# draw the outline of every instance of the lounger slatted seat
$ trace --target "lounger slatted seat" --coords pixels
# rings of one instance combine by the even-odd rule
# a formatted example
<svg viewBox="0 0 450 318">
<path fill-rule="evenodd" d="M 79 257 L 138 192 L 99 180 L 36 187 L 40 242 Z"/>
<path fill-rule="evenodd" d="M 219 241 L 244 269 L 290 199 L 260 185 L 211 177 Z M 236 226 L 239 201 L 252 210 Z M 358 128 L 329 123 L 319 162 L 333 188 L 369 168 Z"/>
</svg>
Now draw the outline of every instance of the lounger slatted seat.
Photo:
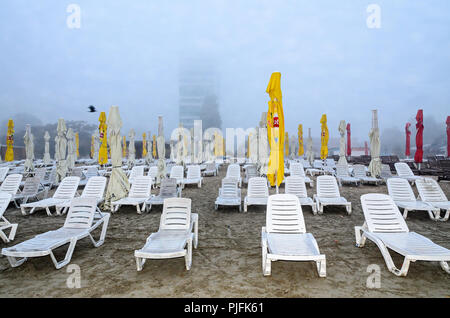
<svg viewBox="0 0 450 318">
<path fill-rule="evenodd" d="M 187 170 L 187 173 L 186 178 L 183 179 L 183 189 L 185 185 L 193 184 L 197 184 L 198 188 L 201 188 L 203 177 L 202 179 L 200 167 L 199 165 L 190 165 Z"/>
<path fill-rule="evenodd" d="M 364 225 L 355 227 L 356 246 L 363 247 L 367 238 L 374 242 L 380 250 L 387 266 L 390 271 L 398 276 L 406 276 L 409 268 L 410 262 L 420 261 L 438 261 L 443 269 L 450 274 L 450 269 L 447 262 L 450 261 L 450 250 L 436 244 L 427 238 L 414 232 L 410 232 L 407 225 L 398 208 L 390 196 L 382 194 L 366 194 L 361 197 L 362 208 L 364 213 L 365 219 Z M 396 268 L 388 249 L 390 249 L 405 257 L 401 269 Z"/>
<path fill-rule="evenodd" d="M 172 198 L 180 197 L 181 195 L 181 188 L 178 188 L 176 179 L 172 178 L 166 178 L 161 180 L 160 190 L 158 195 L 157 196 L 153 196 L 146 202 L 147 208 L 150 212 L 152 205 L 163 205 L 165 199 Z"/>
<path fill-rule="evenodd" d="M 277 194 L 269 197 L 267 206 L 266 219 L 266 227 L 262 227 L 262 266 L 264 276 L 271 275 L 271 262 L 280 260 L 293 261 L 312 261 L 316 262 L 317 270 L 320 277 L 326 277 L 326 259 L 325 255 L 321 254 L 314 236 L 306 231 L 303 215 L 300 203 L 297 197 L 291 194 Z"/>
<path fill-rule="evenodd" d="M 338 164 L 336 167 L 336 173 L 335 171 L 336 178 L 339 184 L 340 187 L 344 184 L 353 183 L 357 186 L 359 185 L 360 179 L 350 176 L 349 172 L 348 165 L 342 164 Z"/>
<path fill-rule="evenodd" d="M 367 176 L 366 171 L 366 167 L 363 165 L 354 165 L 353 168 L 353 174 L 355 178 L 359 179 L 361 183 L 365 183 L 378 185 L 378 183 L 382 182 L 382 180 L 374 177 L 371 177 Z"/>
<path fill-rule="evenodd" d="M 63 227 L 59 229 L 38 235 L 31 239 L 23 242 L 11 247 L 2 249 L 2 254 L 7 257 L 12 267 L 16 267 L 21 265 L 29 258 L 50 255 L 50 256 L 57 270 L 71 262 L 72 255 L 78 241 L 88 236 L 95 247 L 101 246 L 104 242 L 110 215 L 107 213 L 102 214 L 101 218 L 94 221 L 94 217 L 97 203 L 95 198 L 83 198 L 79 197 L 73 199 Z M 68 244 L 68 248 L 64 260 L 58 261 L 53 253 L 54 249 L 61 247 Z M 93 238 L 92 232 L 102 224 L 102 230 L 98 242 Z"/>
<path fill-rule="evenodd" d="M 176 179 L 178 185 L 182 185 L 184 177 L 184 170 L 183 166 L 180 165 L 176 165 L 172 167 L 170 173 L 170 178 Z"/>
<path fill-rule="evenodd" d="M 227 167 L 226 178 L 234 178 L 237 180 L 240 187 L 242 186 L 242 181 L 241 174 L 240 165 L 236 164 L 231 164 Z"/>
<path fill-rule="evenodd" d="M 0 192 L 0 236 L 5 243 L 8 243 L 14 240 L 15 235 L 17 230 L 18 224 L 14 224 L 9 222 L 5 217 L 4 214 L 11 200 L 11 194 L 4 192 Z M 9 235 L 5 234 L 5 230 L 9 230 Z"/>
<path fill-rule="evenodd" d="M 430 204 L 425 202 L 416 200 L 415 196 L 411 187 L 407 179 L 399 178 L 391 178 L 387 180 L 388 193 L 394 201 L 397 206 L 404 209 L 403 216 L 406 220 L 409 211 L 417 210 L 418 211 L 427 211 L 429 215 L 430 219 L 435 221 L 439 219 L 440 209 L 434 207 Z"/>
<path fill-rule="evenodd" d="M 41 178 L 41 184 L 48 189 L 51 189 L 56 183 L 56 175 L 57 177 L 56 171 L 56 167 L 52 167 L 49 172 L 48 170 L 46 173 L 46 174 L 42 180 Z"/>
<path fill-rule="evenodd" d="M 407 179 L 410 183 L 414 184 L 415 181 L 424 177 L 416 176 L 415 176 L 410 168 L 406 163 L 402 162 L 398 162 L 394 164 L 398 176 L 402 178 Z"/>
<path fill-rule="evenodd" d="M 332 176 L 319 176 L 317 179 L 317 183 L 316 188 L 317 194 L 314 195 L 314 198 L 317 205 L 317 209 L 319 214 L 323 214 L 324 206 L 330 205 L 341 206 L 345 206 L 346 210 L 349 215 L 351 214 L 351 202 L 349 202 L 343 197 L 341 197 L 337 183 L 336 178 Z"/>
<path fill-rule="evenodd" d="M 152 186 L 151 177 L 149 176 L 139 176 L 135 178 L 130 190 L 129 194 L 127 197 L 111 202 L 111 212 L 117 212 L 120 206 L 127 205 L 131 205 L 136 207 L 138 214 L 141 214 L 146 208 L 146 201 L 150 200 L 151 194 L 151 190 Z M 142 209 L 140 206 L 142 203 Z"/>
<path fill-rule="evenodd" d="M 20 174 L 12 174 L 8 175 L 0 186 L 0 192 L 10 193 L 13 199 L 19 191 L 20 184 L 22 180 L 23 176 Z"/>
<path fill-rule="evenodd" d="M 222 181 L 222 185 L 219 189 L 219 195 L 216 199 L 215 204 L 215 209 L 217 211 L 219 206 L 238 206 L 240 213 L 242 209 L 241 206 L 241 189 L 239 189 L 237 180 L 234 178 L 224 178 Z"/>
<path fill-rule="evenodd" d="M 192 263 L 192 248 L 197 248 L 198 242 L 198 214 L 191 212 L 191 199 L 183 198 L 172 198 L 164 200 L 163 211 L 161 217 L 159 229 L 156 233 L 152 233 L 147 239 L 146 243 L 143 248 L 139 250 L 135 250 L 135 256 L 138 271 L 141 271 L 147 259 L 166 259 L 171 258 L 184 257 L 186 269 L 190 270 Z"/>
<path fill-rule="evenodd" d="M 248 206 L 253 205 L 267 205 L 267 201 L 269 196 L 269 192 L 267 184 L 267 179 L 263 177 L 254 177 L 249 180 L 247 196 L 245 196 L 244 201 L 244 212 L 247 212 Z"/>
<path fill-rule="evenodd" d="M 304 182 L 309 184 L 310 188 L 314 186 L 314 184 L 313 180 L 306 176 L 302 163 L 296 162 L 292 162 L 290 165 L 290 176 L 298 176 L 304 179 Z"/>
<path fill-rule="evenodd" d="M 29 208 L 30 209 L 29 214 L 33 214 L 37 208 L 42 208 L 46 210 L 48 217 L 53 215 L 50 211 L 50 207 L 55 207 L 56 211 L 57 215 L 61 215 L 61 210 L 56 207 L 57 205 L 61 205 L 72 200 L 75 196 L 77 192 L 78 185 L 80 180 L 79 177 L 71 176 L 63 179 L 56 190 L 54 194 L 51 198 L 47 198 L 39 201 L 29 203 L 21 204 L 20 208 L 23 215 L 27 215 L 26 209 Z"/>
<path fill-rule="evenodd" d="M 416 181 L 416 186 L 418 190 L 420 199 L 438 209 L 445 211 L 445 215 L 441 218 L 439 210 L 439 221 L 448 221 L 450 214 L 450 203 L 438 183 L 434 180 L 430 178 L 425 178 Z"/>
<path fill-rule="evenodd" d="M 152 179 L 152 184 L 155 185 L 156 185 L 156 180 L 158 173 L 158 167 L 156 166 L 150 166 L 148 172 L 148 177 L 149 175 Z"/>
<path fill-rule="evenodd" d="M 302 206 L 310 206 L 314 215 L 318 214 L 317 213 L 317 206 L 313 199 L 308 196 L 304 179 L 298 176 L 290 176 L 285 178 L 285 194 L 292 194 L 296 196 L 299 200 Z"/>
</svg>

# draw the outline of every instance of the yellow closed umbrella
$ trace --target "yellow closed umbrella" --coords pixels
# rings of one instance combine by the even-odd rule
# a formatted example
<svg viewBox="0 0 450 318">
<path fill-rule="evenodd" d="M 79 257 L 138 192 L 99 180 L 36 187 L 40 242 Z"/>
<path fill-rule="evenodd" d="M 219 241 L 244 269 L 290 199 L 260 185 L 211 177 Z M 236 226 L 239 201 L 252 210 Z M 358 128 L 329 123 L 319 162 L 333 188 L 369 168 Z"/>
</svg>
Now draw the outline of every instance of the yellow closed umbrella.
<svg viewBox="0 0 450 318">
<path fill-rule="evenodd" d="M 5 156 L 5 161 L 9 162 L 14 160 L 14 153 L 13 149 L 14 139 L 14 123 L 12 119 L 11 118 L 8 122 L 7 139 L 7 148 Z"/>
<path fill-rule="evenodd" d="M 76 158 L 79 158 L 79 136 L 78 132 L 76 133 L 75 134 L 76 150 Z"/>
<path fill-rule="evenodd" d="M 157 153 L 156 146 L 156 135 L 153 135 L 153 145 L 152 152 L 153 158 L 156 158 Z"/>
<path fill-rule="evenodd" d="M 91 138 L 91 146 L 90 155 L 92 159 L 94 156 L 95 149 L 94 148 L 94 135 L 92 135 Z"/>
<path fill-rule="evenodd" d="M 98 161 L 100 165 L 103 165 L 107 163 L 108 159 L 107 137 L 106 113 L 105 112 L 101 112 L 99 119 L 100 124 L 99 125 L 99 132 L 101 145 L 100 145 Z"/>
<path fill-rule="evenodd" d="M 250 158 L 250 141 L 251 133 L 249 133 L 248 136 L 248 143 L 247 154 L 247 158 Z"/>
<path fill-rule="evenodd" d="M 302 156 L 304 153 L 303 133 L 302 125 L 303 124 L 299 124 L 298 127 L 298 141 L 299 145 L 298 156 Z"/>
<path fill-rule="evenodd" d="M 268 136 L 270 147 L 270 155 L 267 176 L 271 186 L 280 185 L 284 178 L 284 145 L 285 139 L 284 118 L 282 102 L 282 94 L 280 85 L 281 73 L 275 71 L 271 76 L 266 92 L 269 94 L 271 101 L 267 102 L 269 106 L 267 116 Z"/>
<path fill-rule="evenodd" d="M 321 146 L 320 157 L 323 161 L 327 158 L 328 154 L 328 148 L 329 132 L 327 126 L 327 119 L 326 114 L 323 114 L 320 121 L 321 125 Z"/>
<path fill-rule="evenodd" d="M 126 136 L 123 136 L 123 140 L 122 155 L 123 158 L 126 158 L 127 147 L 126 140 Z"/>
<path fill-rule="evenodd" d="M 146 158 L 147 154 L 147 146 L 146 133 L 144 132 L 142 136 L 143 136 L 143 140 L 142 143 L 143 147 L 142 152 L 142 158 Z"/>
</svg>

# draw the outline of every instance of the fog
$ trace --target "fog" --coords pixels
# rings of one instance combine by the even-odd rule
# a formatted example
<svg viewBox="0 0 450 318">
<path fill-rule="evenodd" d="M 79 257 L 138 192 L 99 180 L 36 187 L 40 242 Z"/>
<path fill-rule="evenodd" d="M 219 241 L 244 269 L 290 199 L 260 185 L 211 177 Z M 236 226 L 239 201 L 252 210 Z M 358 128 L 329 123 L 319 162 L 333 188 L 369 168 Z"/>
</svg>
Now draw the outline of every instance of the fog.
<svg viewBox="0 0 450 318">
<path fill-rule="evenodd" d="M 338 138 L 338 126 L 341 119 L 351 123 L 353 146 L 362 146 L 368 139 L 372 109 L 379 109 L 380 131 L 388 131 L 381 142 L 404 142 L 404 125 L 412 120 L 419 108 L 439 125 L 425 125 L 424 139 L 438 134 L 449 112 L 450 90 L 450 16 L 450 2 L 446 0 L 427 2 L 419 0 L 376 1 L 380 8 L 381 28 L 369 28 L 367 7 L 371 2 L 359 0 L 346 1 L 326 0 L 315 1 L 213 0 L 130 1 L 82 0 L 63 1 L 57 0 L 28 1 L 24 0 L 2 0 L 0 6 L 0 123 L 19 113 L 32 113 L 42 124 L 55 123 L 60 116 L 68 120 L 83 120 L 96 125 L 99 113 L 87 113 L 87 107 L 92 104 L 100 111 L 108 111 L 111 105 L 118 105 L 124 123 L 123 134 L 133 127 L 139 137 L 144 131 L 157 132 L 157 115 L 163 115 L 166 137 L 179 123 L 179 71 L 187 59 L 211 60 L 217 72 L 218 89 L 217 100 L 223 127 L 256 127 L 267 106 L 268 96 L 265 90 L 272 72 L 280 71 L 286 129 L 292 137 L 297 134 L 297 124 L 302 123 L 304 132 L 311 126 L 314 138 L 319 138 L 321 114 L 327 114 L 330 138 Z M 72 2 L 80 7 L 80 28 L 69 28 L 67 7 Z M 2 136 L 7 127 L 0 127 Z M 412 128 L 412 146 L 415 133 Z"/>
</svg>

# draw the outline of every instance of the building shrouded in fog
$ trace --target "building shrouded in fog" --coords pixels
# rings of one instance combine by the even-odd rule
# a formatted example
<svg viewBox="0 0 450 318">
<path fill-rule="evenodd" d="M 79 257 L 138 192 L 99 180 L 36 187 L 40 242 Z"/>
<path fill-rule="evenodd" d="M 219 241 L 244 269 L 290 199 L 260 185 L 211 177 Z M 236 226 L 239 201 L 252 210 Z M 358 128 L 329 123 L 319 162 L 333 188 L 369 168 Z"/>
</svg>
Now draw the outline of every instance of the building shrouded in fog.
<svg viewBox="0 0 450 318">
<path fill-rule="evenodd" d="M 200 59 L 186 59 L 181 62 L 179 72 L 179 122 L 181 122 L 185 128 L 192 128 L 194 120 L 198 120 L 201 119 L 203 105 L 207 96 L 218 96 L 218 81 L 216 68 L 212 61 Z"/>
</svg>

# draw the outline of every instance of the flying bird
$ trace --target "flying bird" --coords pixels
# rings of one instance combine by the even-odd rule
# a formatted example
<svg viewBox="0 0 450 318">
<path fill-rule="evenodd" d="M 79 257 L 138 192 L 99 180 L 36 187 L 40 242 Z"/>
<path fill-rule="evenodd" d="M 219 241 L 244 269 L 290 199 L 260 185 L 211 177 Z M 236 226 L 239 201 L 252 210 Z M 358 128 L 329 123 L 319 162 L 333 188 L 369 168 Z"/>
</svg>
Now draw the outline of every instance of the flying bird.
<svg viewBox="0 0 450 318">
<path fill-rule="evenodd" d="M 92 105 L 91 105 L 87 108 L 89 108 L 89 112 L 96 112 L 96 108 Z"/>
</svg>

